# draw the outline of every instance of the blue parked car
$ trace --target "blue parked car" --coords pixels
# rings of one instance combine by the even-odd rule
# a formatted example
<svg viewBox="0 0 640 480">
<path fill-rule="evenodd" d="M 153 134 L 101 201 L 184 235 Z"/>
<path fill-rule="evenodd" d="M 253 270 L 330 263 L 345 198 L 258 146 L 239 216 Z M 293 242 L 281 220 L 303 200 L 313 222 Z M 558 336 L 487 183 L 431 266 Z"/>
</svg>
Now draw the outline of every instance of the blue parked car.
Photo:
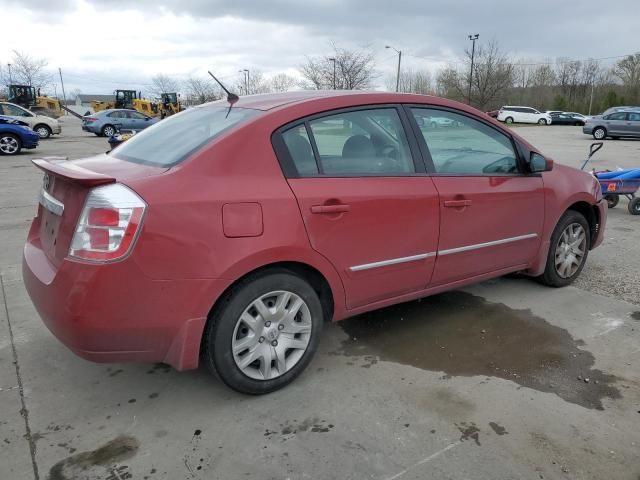
<svg viewBox="0 0 640 480">
<path fill-rule="evenodd" d="M 37 133 L 32 130 L 26 122 L 20 121 L 0 114 L 0 155 L 11 155 L 18 154 L 22 148 L 31 149 L 36 148 L 40 138 Z"/>
<path fill-rule="evenodd" d="M 111 137 L 119 130 L 123 130 L 140 131 L 156 123 L 160 119 L 147 116 L 137 111 L 128 109 L 107 109 L 83 117 L 82 130 L 93 133 L 99 136 Z"/>
</svg>

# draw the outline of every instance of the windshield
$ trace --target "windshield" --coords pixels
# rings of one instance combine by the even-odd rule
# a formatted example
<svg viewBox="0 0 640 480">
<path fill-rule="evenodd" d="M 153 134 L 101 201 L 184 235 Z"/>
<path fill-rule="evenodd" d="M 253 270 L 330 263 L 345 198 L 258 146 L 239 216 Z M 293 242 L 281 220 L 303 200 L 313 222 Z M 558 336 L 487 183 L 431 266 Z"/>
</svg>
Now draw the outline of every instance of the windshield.
<svg viewBox="0 0 640 480">
<path fill-rule="evenodd" d="M 233 108 L 229 111 L 228 107 L 215 107 L 207 106 L 190 109 L 161 121 L 129 139 L 114 150 L 111 154 L 116 158 L 142 164 L 165 167 L 170 167 L 186 159 L 190 154 L 215 138 L 228 129 L 260 113 L 256 110 Z"/>
</svg>

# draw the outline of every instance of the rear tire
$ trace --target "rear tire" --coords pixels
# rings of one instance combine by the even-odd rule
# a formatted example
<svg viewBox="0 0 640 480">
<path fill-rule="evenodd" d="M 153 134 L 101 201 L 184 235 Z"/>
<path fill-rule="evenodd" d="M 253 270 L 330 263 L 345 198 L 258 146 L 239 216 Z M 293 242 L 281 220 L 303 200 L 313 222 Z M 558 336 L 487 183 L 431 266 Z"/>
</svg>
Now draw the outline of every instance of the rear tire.
<svg viewBox="0 0 640 480">
<path fill-rule="evenodd" d="M 21 139 L 17 136 L 10 133 L 4 133 L 0 135 L 0 155 L 14 155 L 19 154 L 22 148 L 22 144 Z"/>
<path fill-rule="evenodd" d="M 111 125 L 106 125 L 102 127 L 101 132 L 102 136 L 110 137 L 111 136 L 116 134 L 114 133 L 118 133 L 115 127 Z"/>
<path fill-rule="evenodd" d="M 573 210 L 568 210 L 560 219 L 556 226 L 552 235 L 544 274 L 537 278 L 544 284 L 553 287 L 563 287 L 572 283 L 580 274 L 586 262 L 590 245 L 590 229 L 587 221 L 582 214 Z"/>
<path fill-rule="evenodd" d="M 601 127 L 598 127 L 593 130 L 592 134 L 595 140 L 602 140 L 606 139 L 606 137 L 607 133 L 605 128 Z"/>
<path fill-rule="evenodd" d="M 547 123 L 546 119 L 539 119 L 537 123 L 542 126 L 547 125 Z"/>
<path fill-rule="evenodd" d="M 605 200 L 607 201 L 607 205 L 610 209 L 616 207 L 619 202 L 619 197 L 618 195 L 608 194 L 609 195 L 605 195 Z"/>
<path fill-rule="evenodd" d="M 211 372 L 215 374 L 228 386 L 238 392 L 255 395 L 268 393 L 282 388 L 295 379 L 308 365 L 317 349 L 324 319 L 322 305 L 314 289 L 303 279 L 285 269 L 268 271 L 248 277 L 230 290 L 220 301 L 209 319 L 203 340 L 203 358 Z"/>
<path fill-rule="evenodd" d="M 515 121 L 514 120 L 512 117 L 508 117 L 505 119 L 505 123 L 510 124 L 511 124 Z"/>
<path fill-rule="evenodd" d="M 640 215 L 640 197 L 635 197 L 630 200 L 630 201 L 628 205 L 628 210 L 630 214 L 635 215 Z"/>
</svg>

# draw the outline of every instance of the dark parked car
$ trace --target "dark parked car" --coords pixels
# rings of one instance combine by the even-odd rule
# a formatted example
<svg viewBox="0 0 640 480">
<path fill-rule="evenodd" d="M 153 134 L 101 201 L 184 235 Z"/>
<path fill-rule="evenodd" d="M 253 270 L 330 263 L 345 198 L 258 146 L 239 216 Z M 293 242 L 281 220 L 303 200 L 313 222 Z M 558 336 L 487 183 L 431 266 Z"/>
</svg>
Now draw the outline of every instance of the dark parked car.
<svg viewBox="0 0 640 480">
<path fill-rule="evenodd" d="M 29 149 L 33 149 L 37 147 L 40 138 L 38 134 L 31 129 L 27 123 L 10 117 L 0 115 L 0 155 L 12 155 L 20 153 L 22 148 Z"/>
<path fill-rule="evenodd" d="M 556 288 L 570 284 L 580 275 L 590 251 L 603 241 L 607 210 L 598 181 L 591 174 L 555 163 L 508 128 L 467 105 L 430 96 L 374 92 L 317 92 L 243 96 L 233 104 L 220 101 L 188 109 L 132 137 L 110 153 L 72 161 L 33 160 L 44 173 L 40 204 L 23 251 L 23 278 L 30 296 L 46 326 L 79 356 L 99 362 L 143 361 L 168 363 L 179 370 L 194 369 L 201 361 L 229 386 L 244 393 L 263 394 L 285 386 L 303 371 L 316 351 L 324 323 L 514 272 L 522 272 Z M 431 129 L 431 119 L 444 118 L 458 127 Z"/>
<path fill-rule="evenodd" d="M 583 128 L 583 133 L 593 135 L 594 139 L 601 140 L 609 137 L 615 140 L 621 137 L 640 137 L 640 110 L 633 110 L 629 111 L 619 111 L 600 117 L 588 118 Z"/>
<path fill-rule="evenodd" d="M 581 118 L 568 113 L 551 113 L 552 125 L 568 125 L 581 126 L 585 124 L 585 120 Z"/>
</svg>

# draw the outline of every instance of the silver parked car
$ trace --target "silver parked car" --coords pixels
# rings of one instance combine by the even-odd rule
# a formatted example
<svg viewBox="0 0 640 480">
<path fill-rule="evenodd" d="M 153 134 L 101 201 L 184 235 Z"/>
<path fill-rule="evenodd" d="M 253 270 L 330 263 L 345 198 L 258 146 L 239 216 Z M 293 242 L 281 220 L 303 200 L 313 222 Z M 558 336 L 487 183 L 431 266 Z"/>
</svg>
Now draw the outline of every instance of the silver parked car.
<svg viewBox="0 0 640 480">
<path fill-rule="evenodd" d="M 640 110 L 632 110 L 630 111 L 619 111 L 598 117 L 587 119 L 583 127 L 583 133 L 592 135 L 597 140 L 602 140 L 608 137 L 615 139 L 622 137 L 640 137 Z"/>
<path fill-rule="evenodd" d="M 134 110 L 126 109 L 108 109 L 89 115 L 83 117 L 82 130 L 93 133 L 99 136 L 105 136 L 109 137 L 115 134 L 119 130 L 140 131 L 158 122 L 160 118 L 150 117 Z"/>
</svg>

